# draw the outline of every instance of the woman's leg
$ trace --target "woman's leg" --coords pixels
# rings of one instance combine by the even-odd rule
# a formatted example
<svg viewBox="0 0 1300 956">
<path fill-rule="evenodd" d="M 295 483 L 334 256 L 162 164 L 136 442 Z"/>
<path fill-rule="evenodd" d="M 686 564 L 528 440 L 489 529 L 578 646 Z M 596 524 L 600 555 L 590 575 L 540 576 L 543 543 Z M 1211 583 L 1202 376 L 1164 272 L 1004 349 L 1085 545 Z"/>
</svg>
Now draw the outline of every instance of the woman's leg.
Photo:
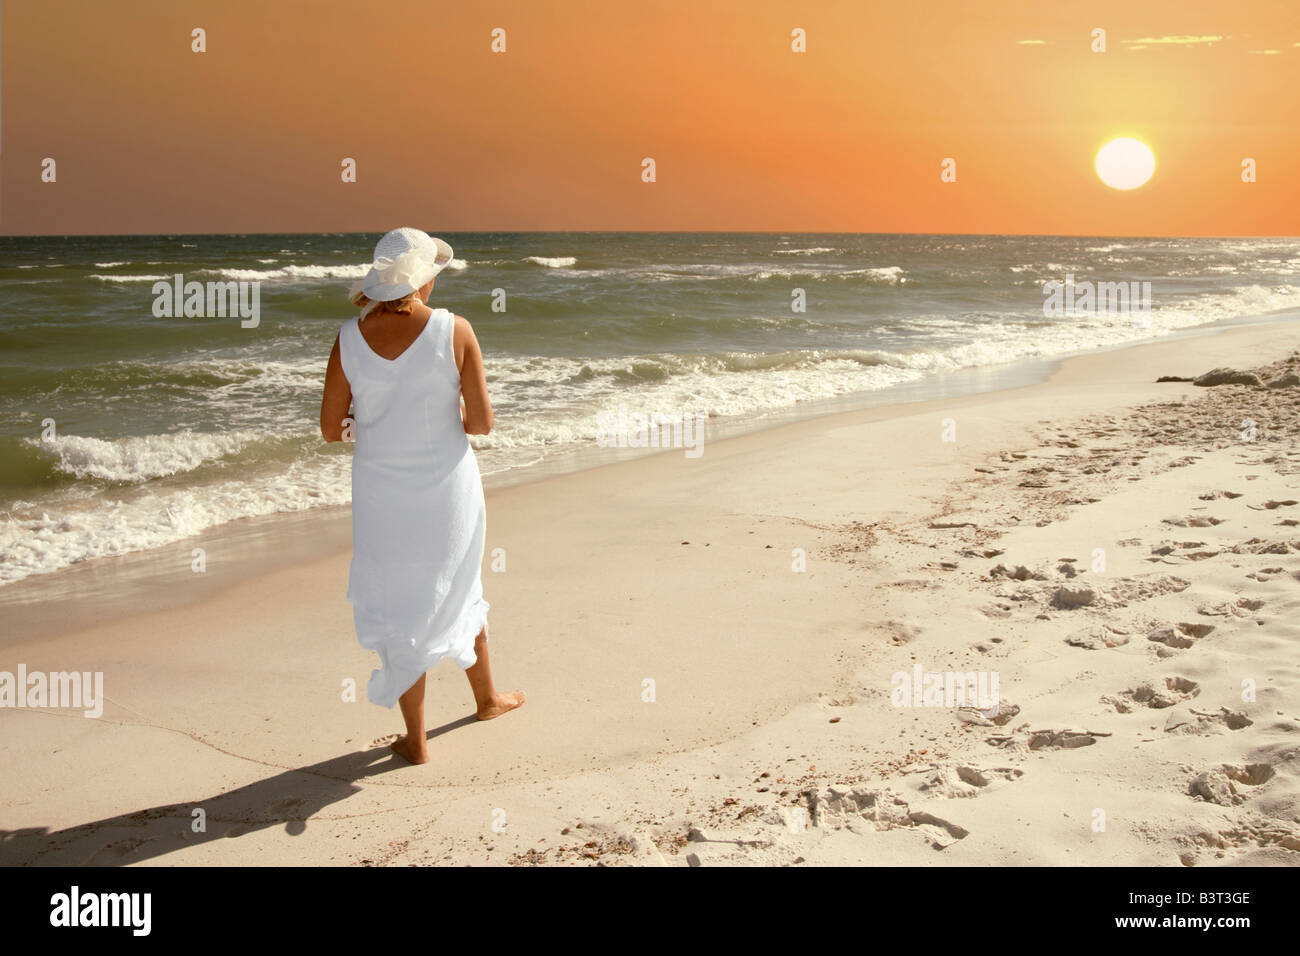
<svg viewBox="0 0 1300 956">
<path fill-rule="evenodd" d="M 413 764 L 421 764 L 428 761 L 427 743 L 424 726 L 424 707 L 426 675 L 422 674 L 416 683 L 399 697 L 399 705 L 408 732 L 390 745 L 394 751 Z"/>
<path fill-rule="evenodd" d="M 495 690 L 491 675 L 487 643 L 486 625 L 476 638 L 475 643 L 476 663 L 465 671 L 476 701 L 477 715 L 479 720 L 488 720 L 521 706 L 525 698 L 521 691 L 499 693 Z"/>
</svg>

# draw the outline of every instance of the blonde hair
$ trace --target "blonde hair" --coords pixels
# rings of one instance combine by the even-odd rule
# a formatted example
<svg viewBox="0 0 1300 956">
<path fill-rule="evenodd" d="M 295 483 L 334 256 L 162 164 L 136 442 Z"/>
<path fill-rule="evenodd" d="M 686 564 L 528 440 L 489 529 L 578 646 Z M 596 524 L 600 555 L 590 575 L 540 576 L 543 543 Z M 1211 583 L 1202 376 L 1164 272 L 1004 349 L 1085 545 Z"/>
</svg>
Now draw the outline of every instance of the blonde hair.
<svg viewBox="0 0 1300 956">
<path fill-rule="evenodd" d="M 354 305 L 365 310 L 367 314 L 380 310 L 405 314 L 413 312 L 418 301 L 419 292 L 416 290 L 405 296 L 397 299 L 380 301 L 370 299 L 362 292 L 358 291 L 349 296 L 349 301 Z"/>
</svg>

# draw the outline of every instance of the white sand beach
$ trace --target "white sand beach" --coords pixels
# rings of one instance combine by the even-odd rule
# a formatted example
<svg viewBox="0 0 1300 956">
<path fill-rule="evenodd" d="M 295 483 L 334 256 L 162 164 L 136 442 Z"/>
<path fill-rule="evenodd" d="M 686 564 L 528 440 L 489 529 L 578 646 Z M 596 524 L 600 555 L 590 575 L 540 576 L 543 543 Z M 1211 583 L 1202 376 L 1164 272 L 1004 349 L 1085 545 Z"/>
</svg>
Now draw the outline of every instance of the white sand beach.
<svg viewBox="0 0 1300 956">
<path fill-rule="evenodd" d="M 114 611 L 77 613 L 76 567 L 13 584 L 28 606 L 6 605 L 0 670 L 103 672 L 105 704 L 97 720 L 71 710 L 0 707 L 2 862 L 56 864 L 935 865 L 1293 865 L 1300 861 L 1300 449 L 1300 386 L 1156 384 L 1157 376 L 1193 377 L 1220 366 L 1257 370 L 1264 384 L 1300 370 L 1300 324 L 1285 319 L 1064 360 L 1047 382 L 1007 391 L 836 414 L 711 443 L 697 459 L 677 450 L 490 492 L 484 578 L 497 686 L 528 692 L 522 711 L 479 724 L 463 675 L 449 663 L 429 675 L 430 763 L 410 767 L 388 751 L 401 717 L 364 699 L 373 659 L 357 645 L 346 593 L 347 511 L 321 511 L 317 552 L 279 561 L 223 558 L 228 528 L 163 550 L 152 561 L 172 564 L 164 608 L 133 592 L 125 558 L 93 561 L 101 585 L 121 569 L 122 591 Z M 997 674 L 998 711 L 892 704 L 893 676 L 921 671 Z M 192 547 L 206 548 L 208 571 L 190 571 Z M 51 629 L 43 593 L 69 625 Z"/>
</svg>

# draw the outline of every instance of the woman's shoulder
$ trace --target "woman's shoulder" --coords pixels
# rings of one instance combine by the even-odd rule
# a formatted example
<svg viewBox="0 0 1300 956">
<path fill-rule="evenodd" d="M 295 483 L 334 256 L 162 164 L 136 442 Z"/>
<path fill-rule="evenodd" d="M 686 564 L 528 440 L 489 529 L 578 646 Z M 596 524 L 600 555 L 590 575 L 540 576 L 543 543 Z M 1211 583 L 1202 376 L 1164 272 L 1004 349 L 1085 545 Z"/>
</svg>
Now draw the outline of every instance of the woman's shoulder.
<svg viewBox="0 0 1300 956">
<path fill-rule="evenodd" d="M 359 316 L 355 316 L 342 323 L 337 334 L 337 342 L 341 357 L 350 358 L 352 353 L 356 352 L 356 338 L 362 337 L 359 328 Z"/>
<path fill-rule="evenodd" d="M 465 317 L 448 311 L 448 321 L 451 326 L 453 338 L 459 345 L 468 336 L 472 336 L 472 329 L 468 321 Z"/>
<path fill-rule="evenodd" d="M 345 342 L 354 336 L 361 337 L 360 328 L 361 316 L 356 315 L 343 322 L 339 330 L 339 340 L 341 344 Z"/>
<path fill-rule="evenodd" d="M 430 321 L 439 320 L 450 328 L 453 338 L 458 341 L 470 330 L 468 320 L 446 308 L 439 307 L 433 311 Z"/>
</svg>

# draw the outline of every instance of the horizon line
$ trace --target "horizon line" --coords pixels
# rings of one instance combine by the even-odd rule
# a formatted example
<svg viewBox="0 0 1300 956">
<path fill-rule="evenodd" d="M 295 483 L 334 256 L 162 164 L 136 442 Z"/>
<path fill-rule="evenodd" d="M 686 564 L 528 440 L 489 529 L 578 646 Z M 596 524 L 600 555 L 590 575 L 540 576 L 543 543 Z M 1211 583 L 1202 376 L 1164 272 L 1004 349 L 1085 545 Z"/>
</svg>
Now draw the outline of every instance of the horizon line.
<svg viewBox="0 0 1300 956">
<path fill-rule="evenodd" d="M 1297 234 L 1229 234 L 1195 233 L 1173 234 L 1075 233 L 982 233 L 960 232 L 896 231 L 885 232 L 825 230 L 647 230 L 607 229 L 534 229 L 516 230 L 485 229 L 481 230 L 439 230 L 440 235 L 484 235 L 493 234 L 516 235 L 591 235 L 596 234 L 625 235 L 824 235 L 903 237 L 1040 238 L 1125 239 L 1300 239 Z M 0 239 L 46 238 L 51 239 L 102 238 L 168 238 L 278 236 L 328 236 L 383 235 L 379 230 L 354 230 L 350 231 L 244 231 L 238 232 L 42 233 L 0 233 Z"/>
</svg>

